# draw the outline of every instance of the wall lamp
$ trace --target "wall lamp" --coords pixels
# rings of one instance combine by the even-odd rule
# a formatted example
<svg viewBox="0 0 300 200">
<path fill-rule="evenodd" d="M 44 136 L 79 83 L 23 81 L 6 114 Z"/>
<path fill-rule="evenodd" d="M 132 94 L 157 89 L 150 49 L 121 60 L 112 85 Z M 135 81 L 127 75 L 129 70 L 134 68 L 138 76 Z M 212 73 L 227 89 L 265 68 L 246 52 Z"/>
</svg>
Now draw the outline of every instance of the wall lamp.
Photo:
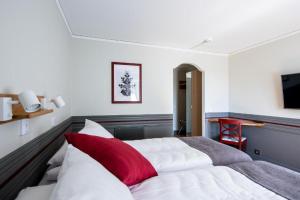
<svg viewBox="0 0 300 200">
<path fill-rule="evenodd" d="M 41 101 L 42 109 L 47 109 L 49 104 L 53 103 L 55 106 L 55 107 L 59 109 L 65 106 L 66 104 L 62 97 L 60 96 L 58 96 L 54 98 L 49 101 L 48 102 L 47 98 L 42 98 Z"/>
<path fill-rule="evenodd" d="M 0 122 L 10 121 L 13 120 L 17 120 L 21 118 L 29 118 L 53 112 L 53 110 L 47 110 L 47 104 L 49 103 L 53 103 L 58 109 L 64 107 L 66 104 L 62 97 L 58 96 L 52 99 L 48 102 L 47 103 L 47 99 L 42 96 L 38 96 L 31 90 L 26 90 L 17 95 L 13 94 L 0 94 Z M 13 107 L 14 104 L 19 104 L 14 106 Z"/>
<path fill-rule="evenodd" d="M 30 113 L 38 111 L 41 107 L 41 104 L 38 98 L 33 91 L 29 90 L 23 92 L 18 95 L 19 99 L 19 100 L 25 111 L 25 112 Z"/>
<path fill-rule="evenodd" d="M 12 106 L 13 104 L 17 104 L 20 102 L 16 101 L 13 101 L 11 97 L 0 97 L 0 121 L 6 121 L 11 120 L 13 115 L 12 112 Z"/>
</svg>

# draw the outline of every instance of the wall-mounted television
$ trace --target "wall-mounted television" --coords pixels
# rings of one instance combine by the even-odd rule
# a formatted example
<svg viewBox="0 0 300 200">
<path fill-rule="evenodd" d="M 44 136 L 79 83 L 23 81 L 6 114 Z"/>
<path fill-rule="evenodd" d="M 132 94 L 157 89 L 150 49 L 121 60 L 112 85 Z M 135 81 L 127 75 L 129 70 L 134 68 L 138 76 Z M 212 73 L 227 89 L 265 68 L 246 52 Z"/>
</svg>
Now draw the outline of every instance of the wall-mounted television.
<svg viewBox="0 0 300 200">
<path fill-rule="evenodd" d="M 291 74 L 283 75 L 281 76 L 282 80 L 283 93 L 284 101 L 284 108 L 287 108 L 300 109 L 300 73 L 296 73 L 298 74 Z"/>
</svg>

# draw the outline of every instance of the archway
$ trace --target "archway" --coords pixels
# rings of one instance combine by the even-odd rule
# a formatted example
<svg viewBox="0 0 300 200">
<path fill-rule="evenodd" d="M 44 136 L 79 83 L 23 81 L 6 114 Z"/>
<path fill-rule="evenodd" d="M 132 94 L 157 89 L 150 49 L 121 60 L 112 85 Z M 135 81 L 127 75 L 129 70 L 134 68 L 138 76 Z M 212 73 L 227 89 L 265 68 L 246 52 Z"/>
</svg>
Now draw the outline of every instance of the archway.
<svg viewBox="0 0 300 200">
<path fill-rule="evenodd" d="M 195 65 L 191 64 L 182 64 L 173 69 L 173 114 L 174 124 L 173 128 L 176 135 L 183 136 L 200 136 L 204 135 L 204 118 L 204 72 L 200 70 Z"/>
</svg>

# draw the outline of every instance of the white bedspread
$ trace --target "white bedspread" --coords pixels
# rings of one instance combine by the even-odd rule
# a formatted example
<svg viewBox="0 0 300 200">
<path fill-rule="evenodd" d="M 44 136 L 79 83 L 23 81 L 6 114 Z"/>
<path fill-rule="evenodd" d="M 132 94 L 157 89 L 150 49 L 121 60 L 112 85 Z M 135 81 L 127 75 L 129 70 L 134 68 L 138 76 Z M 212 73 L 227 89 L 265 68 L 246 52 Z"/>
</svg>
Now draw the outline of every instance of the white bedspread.
<svg viewBox="0 0 300 200">
<path fill-rule="evenodd" d="M 282 200 L 285 199 L 255 183 L 241 174 L 228 167 L 221 166 L 219 167 L 215 167 L 204 169 L 196 169 L 170 173 L 160 174 L 159 176 L 149 179 L 138 185 L 132 187 L 131 191 L 135 200 L 257 200 Z"/>
<path fill-rule="evenodd" d="M 158 173 L 189 169 L 197 167 L 201 168 L 212 167 L 212 161 L 207 154 L 204 153 L 191 147 L 177 138 L 157 138 L 153 139 L 147 139 L 141 140 L 125 141 L 130 145 L 140 152 L 143 156 L 149 160 Z"/>
</svg>

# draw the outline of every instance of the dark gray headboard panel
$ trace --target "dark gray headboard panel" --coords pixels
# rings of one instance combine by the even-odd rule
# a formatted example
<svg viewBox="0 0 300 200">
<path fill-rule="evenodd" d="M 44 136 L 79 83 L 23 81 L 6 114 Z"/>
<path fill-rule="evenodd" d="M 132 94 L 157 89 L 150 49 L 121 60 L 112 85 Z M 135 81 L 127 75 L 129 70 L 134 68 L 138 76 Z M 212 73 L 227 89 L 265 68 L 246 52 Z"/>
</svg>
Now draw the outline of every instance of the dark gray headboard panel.
<svg viewBox="0 0 300 200">
<path fill-rule="evenodd" d="M 72 130 L 75 132 L 81 130 L 84 126 L 85 119 L 89 119 L 95 121 L 99 123 L 116 137 L 122 140 L 129 140 L 150 138 L 161 137 L 170 137 L 174 136 L 173 131 L 173 114 L 148 114 L 146 115 L 120 115 L 98 116 L 72 116 Z"/>
<path fill-rule="evenodd" d="M 15 198 L 20 190 L 26 187 L 36 185 L 44 174 L 47 167 L 47 162 L 51 157 L 59 148 L 63 144 L 64 140 L 63 134 L 68 131 L 70 131 L 72 122 L 71 117 L 52 129 L 32 140 L 26 144 L 1 159 L 0 160 L 0 200 L 11 200 Z"/>
</svg>

